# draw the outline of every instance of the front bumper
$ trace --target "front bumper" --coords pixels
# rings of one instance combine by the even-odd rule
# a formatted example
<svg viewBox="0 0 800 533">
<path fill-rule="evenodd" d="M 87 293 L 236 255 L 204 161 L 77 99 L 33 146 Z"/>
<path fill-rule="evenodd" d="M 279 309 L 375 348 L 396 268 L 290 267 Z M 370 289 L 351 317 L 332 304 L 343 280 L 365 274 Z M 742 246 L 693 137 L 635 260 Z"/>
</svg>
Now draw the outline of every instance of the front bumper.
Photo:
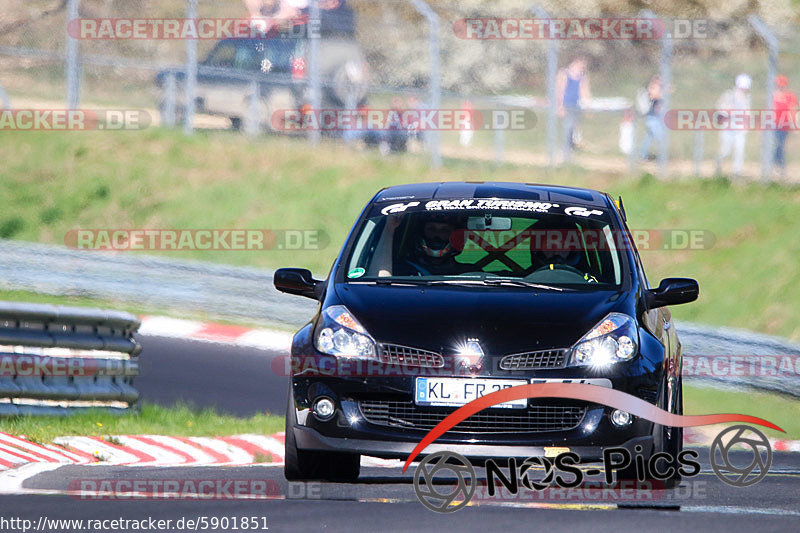
<svg viewBox="0 0 800 533">
<path fill-rule="evenodd" d="M 404 459 L 408 457 L 419 442 L 410 442 L 328 437 L 309 427 L 298 426 L 293 429 L 298 448 L 306 450 L 343 452 L 386 458 Z M 418 456 L 417 460 L 423 459 L 426 455 L 441 451 L 449 451 L 458 453 L 470 459 L 501 458 L 512 457 L 523 458 L 549 455 L 548 446 L 482 444 L 472 443 L 457 444 L 436 442 L 431 444 Z M 603 446 L 561 446 L 560 448 L 569 448 L 568 451 L 577 453 L 581 460 L 589 462 L 602 460 Z M 646 455 L 652 450 L 653 437 L 649 435 L 630 439 L 616 446 L 626 448 L 634 455 L 634 448 L 639 445 Z"/>
<path fill-rule="evenodd" d="M 360 403 L 378 398 L 411 401 L 414 395 L 414 379 L 407 377 L 357 378 L 294 376 L 291 381 L 292 398 L 290 404 L 295 406 L 287 416 L 287 431 L 293 431 L 297 447 L 302 450 L 335 451 L 380 457 L 405 459 L 430 430 L 431 422 L 425 427 L 411 427 L 400 422 L 391 424 L 377 423 L 362 410 Z M 632 424 L 625 428 L 618 428 L 611 423 L 609 416 L 612 409 L 579 401 L 537 399 L 529 401 L 529 409 L 544 405 L 571 403 L 585 408 L 584 414 L 576 424 L 558 430 L 532 429 L 528 431 L 510 430 L 448 431 L 425 449 L 423 454 L 443 450 L 455 451 L 469 458 L 545 456 L 565 448 L 578 454 L 584 462 L 601 460 L 604 447 L 627 447 L 633 452 L 635 446 L 641 445 L 640 452 L 647 454 L 652 450 L 654 425 L 647 420 L 635 418 Z M 657 382 L 656 374 L 618 377 L 610 380 L 615 389 L 633 393 L 646 384 L 651 391 Z M 336 414 L 328 421 L 318 420 L 310 411 L 314 399 L 322 396 L 331 398 L 336 405 Z M 489 409 L 481 413 L 500 415 L 517 414 L 509 409 Z"/>
</svg>

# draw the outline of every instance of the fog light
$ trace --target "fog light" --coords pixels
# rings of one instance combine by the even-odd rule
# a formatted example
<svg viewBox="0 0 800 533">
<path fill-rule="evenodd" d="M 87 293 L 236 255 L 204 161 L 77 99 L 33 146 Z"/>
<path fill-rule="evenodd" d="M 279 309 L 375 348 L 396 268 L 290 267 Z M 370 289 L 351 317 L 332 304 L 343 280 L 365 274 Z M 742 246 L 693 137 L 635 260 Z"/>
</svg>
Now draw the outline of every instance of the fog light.
<svg viewBox="0 0 800 533">
<path fill-rule="evenodd" d="M 318 419 L 323 421 L 330 419 L 333 415 L 335 411 L 335 406 L 332 400 L 326 397 L 322 397 L 314 402 L 312 409 L 314 416 Z"/>
<path fill-rule="evenodd" d="M 627 412 L 617 409 L 612 412 L 610 417 L 613 424 L 619 428 L 623 428 L 629 426 L 632 422 L 633 418 L 631 414 Z"/>
</svg>

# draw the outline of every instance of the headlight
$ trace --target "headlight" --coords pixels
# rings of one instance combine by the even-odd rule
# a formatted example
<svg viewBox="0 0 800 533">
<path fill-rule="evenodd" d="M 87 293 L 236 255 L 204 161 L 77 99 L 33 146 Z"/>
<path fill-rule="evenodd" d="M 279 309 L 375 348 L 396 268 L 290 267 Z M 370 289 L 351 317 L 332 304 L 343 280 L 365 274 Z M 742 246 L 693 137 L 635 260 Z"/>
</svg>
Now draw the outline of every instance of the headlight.
<svg viewBox="0 0 800 533">
<path fill-rule="evenodd" d="M 599 367 L 603 367 L 617 362 L 629 360 L 637 354 L 638 333 L 635 321 L 630 316 L 619 313 L 610 313 L 606 317 L 575 344 L 572 350 L 572 364 Z"/>
<path fill-rule="evenodd" d="M 316 348 L 325 354 L 346 357 L 374 357 L 376 353 L 374 340 L 369 336 L 364 328 L 343 305 L 333 305 L 323 311 L 320 324 L 315 339 Z"/>
</svg>

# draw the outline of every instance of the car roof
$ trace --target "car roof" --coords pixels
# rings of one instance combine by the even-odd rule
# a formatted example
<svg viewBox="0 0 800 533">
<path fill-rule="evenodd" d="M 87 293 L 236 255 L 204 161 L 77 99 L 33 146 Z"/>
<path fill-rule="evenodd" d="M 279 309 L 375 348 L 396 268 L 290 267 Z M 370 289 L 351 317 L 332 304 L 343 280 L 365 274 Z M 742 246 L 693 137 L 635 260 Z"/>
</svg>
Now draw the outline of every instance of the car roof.
<svg viewBox="0 0 800 533">
<path fill-rule="evenodd" d="M 595 190 L 575 187 L 511 182 L 434 182 L 392 186 L 383 189 L 375 196 L 374 201 L 386 201 L 418 198 L 433 199 L 476 198 L 499 198 L 570 203 L 598 207 L 609 207 L 610 203 L 606 194 Z"/>
</svg>

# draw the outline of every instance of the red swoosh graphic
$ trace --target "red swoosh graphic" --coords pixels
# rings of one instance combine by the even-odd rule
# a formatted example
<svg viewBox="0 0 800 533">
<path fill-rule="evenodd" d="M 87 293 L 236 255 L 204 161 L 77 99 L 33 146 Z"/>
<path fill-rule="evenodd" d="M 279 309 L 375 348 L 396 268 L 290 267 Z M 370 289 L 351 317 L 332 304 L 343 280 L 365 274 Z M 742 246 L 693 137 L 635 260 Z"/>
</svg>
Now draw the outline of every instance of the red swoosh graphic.
<svg viewBox="0 0 800 533">
<path fill-rule="evenodd" d="M 544 383 L 517 386 L 491 393 L 468 403 L 453 412 L 428 432 L 407 458 L 403 469 L 404 473 L 413 460 L 430 444 L 451 428 L 476 413 L 485 409 L 504 402 L 527 398 L 562 398 L 582 400 L 626 411 L 638 417 L 643 418 L 661 425 L 673 427 L 691 427 L 731 422 L 744 422 L 768 427 L 785 433 L 783 429 L 768 421 L 754 416 L 739 414 L 679 415 L 667 412 L 641 399 L 621 391 L 595 385 L 572 383 Z"/>
</svg>

